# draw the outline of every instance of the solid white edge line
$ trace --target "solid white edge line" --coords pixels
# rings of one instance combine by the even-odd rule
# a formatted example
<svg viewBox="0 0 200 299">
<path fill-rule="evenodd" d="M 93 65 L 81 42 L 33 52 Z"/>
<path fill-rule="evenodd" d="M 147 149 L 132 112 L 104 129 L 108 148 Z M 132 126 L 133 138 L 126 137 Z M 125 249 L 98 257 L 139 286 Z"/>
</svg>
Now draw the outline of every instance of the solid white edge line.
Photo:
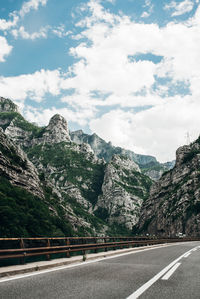
<svg viewBox="0 0 200 299">
<path fill-rule="evenodd" d="M 70 268 L 74 268 L 80 266 L 82 266 L 93 263 L 108 260 L 106 259 L 111 259 L 128 255 L 132 254 L 146 251 L 155 249 L 164 248 L 170 246 L 177 245 L 181 245 L 179 244 L 166 244 L 168 243 L 160 245 L 150 248 L 145 248 L 141 250 L 132 251 L 115 255 L 101 258 L 97 258 L 90 261 L 81 262 L 81 263 L 72 264 L 64 266 L 56 267 L 52 269 L 42 270 L 40 270 L 36 272 L 26 274 L 26 273 L 22 275 L 18 275 L 10 277 L 0 279 L 0 283 L 6 282 L 8 281 L 20 279 L 24 278 L 38 275 L 63 270 Z"/>
<path fill-rule="evenodd" d="M 161 279 L 164 280 L 168 280 L 171 276 L 181 264 L 182 263 L 176 263 Z"/>
<path fill-rule="evenodd" d="M 193 248 L 180 256 L 180 257 L 176 259 L 167 266 L 152 278 L 139 288 L 129 296 L 128 295 L 127 299 L 135 299 L 137 298 L 143 293 L 150 287 L 172 267 L 188 253 L 192 251 L 194 248 Z M 198 247 L 194 247 L 196 248 Z"/>
<path fill-rule="evenodd" d="M 184 258 L 187 258 L 191 253 L 192 252 L 187 252 L 189 253 L 185 254 Z"/>
</svg>

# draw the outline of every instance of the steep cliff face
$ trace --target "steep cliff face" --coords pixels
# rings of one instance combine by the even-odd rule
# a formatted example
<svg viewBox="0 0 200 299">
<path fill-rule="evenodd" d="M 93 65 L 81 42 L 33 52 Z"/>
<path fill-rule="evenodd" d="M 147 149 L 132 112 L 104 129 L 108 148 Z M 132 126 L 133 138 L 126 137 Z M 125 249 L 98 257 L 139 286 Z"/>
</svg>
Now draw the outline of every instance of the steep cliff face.
<svg viewBox="0 0 200 299">
<path fill-rule="evenodd" d="M 33 194 L 39 196 L 40 198 L 44 197 L 37 171 L 33 164 L 29 160 L 24 152 L 18 147 L 4 134 L 2 129 L 0 127 L 0 175 L 4 176 L 14 185 L 19 186 L 24 188 Z"/>
<path fill-rule="evenodd" d="M 59 203 L 59 199 L 49 188 L 47 189 L 45 182 L 41 181 L 38 175 L 38 172 L 34 166 L 27 157 L 25 153 L 6 136 L 0 127 L 0 228 L 1 226 L 0 237 L 23 237 L 46 236 L 71 235 L 73 232 L 72 228 L 67 218 L 65 218 L 65 210 Z"/>
<path fill-rule="evenodd" d="M 59 198 L 61 203 L 65 208 L 67 216 L 75 230 L 80 230 L 94 234 L 105 229 L 99 219 L 93 216 L 89 210 L 95 203 L 101 190 L 104 172 L 104 163 L 101 161 L 96 159 L 92 151 L 87 150 L 87 146 L 79 145 L 69 142 L 61 142 L 57 143 L 48 143 L 36 145 L 28 149 L 27 152 L 29 158 L 37 168 L 42 178 Z"/>
<path fill-rule="evenodd" d="M 139 217 L 142 203 L 147 197 L 149 193 L 149 189 L 151 185 L 151 179 L 142 174 L 137 164 L 132 161 L 125 156 L 114 155 L 111 161 L 107 165 L 105 171 L 104 179 L 102 187 L 102 195 L 100 195 L 94 209 L 96 215 L 102 217 L 110 224 L 120 225 L 124 227 L 129 230 L 132 230 L 133 226 L 138 222 Z"/>
<path fill-rule="evenodd" d="M 153 185 L 150 192 L 150 197 L 145 202 L 143 206 L 138 228 L 140 232 L 164 236 L 175 236 L 180 233 L 190 236 L 194 236 L 199 235 L 200 229 L 200 137 L 197 141 L 187 146 L 180 147 L 177 151 L 176 156 L 176 165 L 173 169 L 163 174 L 160 180 Z"/>
<path fill-rule="evenodd" d="M 131 160 L 138 164 L 144 174 L 148 175 L 152 180 L 158 180 L 161 176 L 163 172 L 170 169 L 174 167 L 174 162 L 164 163 L 159 163 L 154 156 L 143 155 L 137 154 L 129 150 L 124 149 L 120 147 L 113 146 L 111 142 L 106 142 L 95 133 L 91 135 L 86 134 L 81 130 L 77 130 L 79 131 L 70 132 L 70 136 L 72 141 L 78 144 L 86 143 L 89 144 L 98 158 L 104 158 L 106 162 L 109 162 L 115 154 L 127 156 Z"/>
<path fill-rule="evenodd" d="M 9 125 L 13 118 L 17 116 L 19 114 L 18 109 L 18 108 L 11 100 L 0 97 L 0 111 L 1 115 L 0 122 L 0 127 L 1 127 L 5 130 L 8 125 Z"/>
<path fill-rule="evenodd" d="M 6 99 L 2 97 L 0 97 L 0 113 L 5 112 L 19 112 L 17 105 L 14 104 L 10 99 Z"/>
</svg>

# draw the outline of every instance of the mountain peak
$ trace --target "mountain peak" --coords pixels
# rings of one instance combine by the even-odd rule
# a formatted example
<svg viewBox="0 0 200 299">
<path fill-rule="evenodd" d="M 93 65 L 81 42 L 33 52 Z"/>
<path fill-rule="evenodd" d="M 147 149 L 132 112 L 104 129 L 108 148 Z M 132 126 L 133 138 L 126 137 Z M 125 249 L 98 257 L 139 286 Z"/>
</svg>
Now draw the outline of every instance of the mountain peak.
<svg viewBox="0 0 200 299">
<path fill-rule="evenodd" d="M 0 112 L 19 112 L 18 107 L 17 105 L 13 103 L 10 99 L 5 99 L 7 98 L 0 97 Z"/>
<path fill-rule="evenodd" d="M 71 132 L 71 135 L 78 135 L 79 136 L 84 134 L 83 130 L 81 129 Z"/>
<path fill-rule="evenodd" d="M 49 123 L 54 122 L 60 122 L 67 123 L 67 122 L 63 116 L 59 114 L 54 114 L 56 115 L 52 116 L 49 122 Z"/>
<path fill-rule="evenodd" d="M 44 132 L 43 137 L 44 138 L 46 142 L 54 143 L 58 143 L 63 141 L 67 142 L 71 141 L 69 133 L 68 126 L 67 122 L 64 117 L 58 114 L 55 114 L 50 120 L 48 125 L 45 130 L 45 134 Z"/>
</svg>

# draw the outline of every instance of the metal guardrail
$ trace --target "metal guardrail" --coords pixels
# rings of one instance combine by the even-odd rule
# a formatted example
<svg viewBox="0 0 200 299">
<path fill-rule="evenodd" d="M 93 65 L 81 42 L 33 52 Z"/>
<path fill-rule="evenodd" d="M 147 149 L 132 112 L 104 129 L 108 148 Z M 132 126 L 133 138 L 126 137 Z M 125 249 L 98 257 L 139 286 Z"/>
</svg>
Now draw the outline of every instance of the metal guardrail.
<svg viewBox="0 0 200 299">
<path fill-rule="evenodd" d="M 200 238 L 186 238 L 156 239 L 152 239 L 145 237 L 64 237 L 60 238 L 0 238 L 0 260 L 15 259 L 20 259 L 20 263 L 24 265 L 26 257 L 46 256 L 47 261 L 52 257 L 51 255 L 63 253 L 62 254 L 69 258 L 71 252 L 79 252 L 85 255 L 87 251 L 91 251 L 96 252 L 101 249 L 106 251 L 109 249 L 119 249 L 132 247 L 143 246 L 158 244 L 178 242 L 195 241 L 200 241 Z"/>
</svg>

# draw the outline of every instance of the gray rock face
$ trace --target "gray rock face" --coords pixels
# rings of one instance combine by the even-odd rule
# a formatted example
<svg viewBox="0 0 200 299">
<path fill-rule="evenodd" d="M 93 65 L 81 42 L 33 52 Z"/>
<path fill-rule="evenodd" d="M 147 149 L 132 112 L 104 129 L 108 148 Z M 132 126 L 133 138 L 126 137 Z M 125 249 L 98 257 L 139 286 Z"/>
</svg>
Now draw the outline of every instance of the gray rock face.
<svg viewBox="0 0 200 299">
<path fill-rule="evenodd" d="M 142 232 L 163 236 L 175 236 L 179 234 L 185 234 L 189 236 L 195 236 L 199 235 L 200 229 L 200 153 L 200 139 L 188 146 L 181 147 L 177 150 L 176 157 L 176 165 L 173 169 L 163 174 L 160 180 L 152 185 L 150 196 L 145 202 L 142 210 L 138 228 Z"/>
<path fill-rule="evenodd" d="M 129 230 L 137 223 L 139 218 L 141 206 L 145 197 L 148 193 L 148 189 L 151 183 L 150 179 L 141 174 L 138 165 L 126 157 L 114 155 L 112 160 L 107 164 L 105 171 L 104 179 L 102 187 L 102 195 L 99 196 L 98 201 L 96 205 L 94 210 L 97 215 L 102 214 L 108 222 L 108 223 L 112 224 L 116 223 L 125 227 Z M 144 182 L 146 179 L 146 187 Z"/>
<path fill-rule="evenodd" d="M 61 115 L 57 114 L 50 119 L 49 125 L 45 128 L 45 132 L 44 132 L 42 137 L 44 141 L 45 142 L 49 143 L 53 143 L 66 142 L 71 141 L 69 134 L 67 122 Z"/>
<path fill-rule="evenodd" d="M 15 119 L 13 119 L 10 123 L 5 130 L 5 134 L 11 138 L 16 144 L 21 146 L 23 146 L 21 147 L 30 145 L 32 137 L 32 133 L 31 131 L 27 131 L 20 127 L 15 123 Z"/>
<path fill-rule="evenodd" d="M 111 142 L 106 142 L 95 133 L 91 135 L 86 134 L 81 130 L 76 130 L 78 131 L 70 132 L 71 140 L 78 144 L 86 143 L 90 145 L 95 155 L 99 158 L 104 158 L 106 162 L 109 162 L 112 158 L 114 154 L 122 155 L 126 156 L 131 160 L 138 164 L 144 173 L 154 180 L 158 180 L 161 176 L 163 172 L 172 168 L 173 168 L 174 164 L 173 162 L 161 163 L 158 162 L 155 157 L 146 155 L 137 154 L 129 150 L 124 149 L 120 147 L 113 146 Z"/>
<path fill-rule="evenodd" d="M 27 122 L 19 115 L 13 118 L 11 121 L 5 120 L 8 125 L 5 130 L 6 135 L 7 135 L 19 145 L 24 148 L 27 148 L 38 144 L 51 143 L 49 144 L 64 142 L 71 142 L 69 134 L 67 122 L 62 116 L 57 114 L 52 117 L 47 127 L 43 128 L 40 128 L 32 124 L 27 126 Z"/>
<path fill-rule="evenodd" d="M 3 112 L 19 112 L 17 105 L 14 104 L 11 100 L 3 98 L 4 97 L 0 97 L 0 113 Z"/>
<path fill-rule="evenodd" d="M 27 158 L 26 154 L 18 147 L 4 134 L 2 129 L 0 127 L 0 174 L 8 178 L 11 184 L 25 188 L 27 190 L 33 194 L 39 196 L 41 199 L 44 195 L 40 185 L 40 180 L 39 180 L 37 171 L 31 162 Z"/>
<path fill-rule="evenodd" d="M 163 169 L 161 170 L 162 169 L 158 170 L 150 169 L 148 170 L 144 173 L 152 179 L 152 180 L 157 181 L 159 180 L 163 173 Z"/>
<path fill-rule="evenodd" d="M 155 157 L 136 154 L 134 152 L 118 147 L 114 147 L 111 142 L 106 142 L 96 134 L 95 133 L 91 135 L 86 134 L 81 130 L 76 130 L 78 131 L 70 132 L 71 140 L 76 143 L 78 144 L 87 143 L 90 145 L 94 152 L 96 156 L 100 158 L 104 158 L 106 162 L 109 162 L 112 158 L 114 154 L 123 155 L 127 156 L 129 158 L 135 162 L 139 164 L 146 164 L 151 162 L 155 162 L 157 161 Z"/>
<path fill-rule="evenodd" d="M 60 201 L 59 206 L 60 204 L 65 211 L 65 218 L 69 220 L 75 232 L 81 229 L 81 230 L 94 235 L 100 232 L 103 233 L 106 227 L 98 225 L 98 219 L 96 219 L 97 222 L 96 227 L 89 222 L 92 221 L 94 217 L 92 213 L 92 207 L 99 194 L 103 178 L 104 166 L 104 162 L 96 158 L 89 145 L 85 144 L 78 145 L 71 142 L 49 143 L 47 142 L 34 145 L 34 146 L 26 149 L 29 158 L 36 167 L 43 178 L 43 180 L 48 187 L 52 189 L 53 194 L 56 194 Z"/>
</svg>

